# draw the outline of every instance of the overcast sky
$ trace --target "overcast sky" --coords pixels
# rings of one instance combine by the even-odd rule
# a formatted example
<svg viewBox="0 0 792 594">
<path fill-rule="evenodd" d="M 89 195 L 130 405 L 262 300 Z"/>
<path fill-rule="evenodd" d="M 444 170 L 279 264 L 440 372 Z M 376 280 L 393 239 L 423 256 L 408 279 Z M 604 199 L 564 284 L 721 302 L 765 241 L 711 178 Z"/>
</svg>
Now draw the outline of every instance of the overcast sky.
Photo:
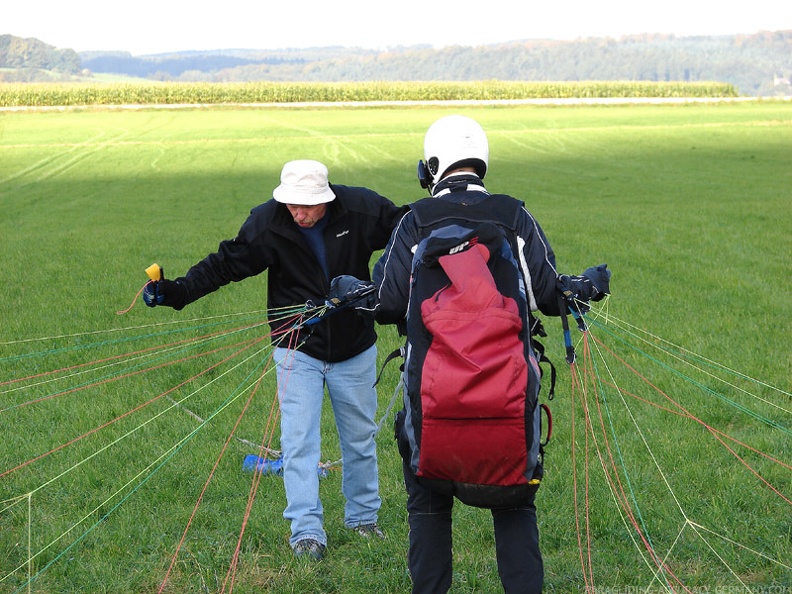
<svg viewBox="0 0 792 594">
<path fill-rule="evenodd" d="M 0 11 L 0 34 L 36 38 L 53 46 L 78 50 L 124 50 L 136 55 L 186 50 L 306 48 L 332 45 L 384 49 L 400 45 L 429 44 L 434 46 L 461 45 L 471 46 L 524 39 L 572 39 L 595 36 L 619 37 L 638 33 L 666 33 L 682 36 L 699 35 L 748 34 L 760 31 L 792 30 L 792 8 L 787 0 L 756 0 L 740 3 L 739 10 L 723 0 L 664 0 L 647 3 L 630 0 L 469 0 L 254 0 L 134 0 L 5 0 Z"/>
</svg>

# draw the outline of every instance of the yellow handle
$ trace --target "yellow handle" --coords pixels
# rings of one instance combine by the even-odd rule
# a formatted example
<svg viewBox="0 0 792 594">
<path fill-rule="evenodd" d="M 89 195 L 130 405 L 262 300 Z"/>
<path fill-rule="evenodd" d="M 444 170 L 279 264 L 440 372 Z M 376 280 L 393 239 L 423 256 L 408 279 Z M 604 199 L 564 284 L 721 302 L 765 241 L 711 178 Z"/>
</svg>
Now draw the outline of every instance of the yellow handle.
<svg viewBox="0 0 792 594">
<path fill-rule="evenodd" d="M 154 263 L 145 270 L 146 273 L 152 281 L 157 282 L 163 280 L 162 268 L 156 263 Z"/>
</svg>

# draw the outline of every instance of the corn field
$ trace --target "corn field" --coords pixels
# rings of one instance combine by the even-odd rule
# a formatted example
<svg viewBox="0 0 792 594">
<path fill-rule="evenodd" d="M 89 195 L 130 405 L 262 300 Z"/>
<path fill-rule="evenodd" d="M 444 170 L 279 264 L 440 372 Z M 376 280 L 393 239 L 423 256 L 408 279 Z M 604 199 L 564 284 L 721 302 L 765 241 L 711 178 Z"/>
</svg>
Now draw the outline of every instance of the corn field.
<svg viewBox="0 0 792 594">
<path fill-rule="evenodd" d="M 737 92 L 731 84 L 712 82 L 685 83 L 679 82 L 516 82 L 492 81 L 464 82 L 386 82 L 342 83 L 290 83 L 268 82 L 234 83 L 160 83 L 147 81 L 143 83 L 0 83 L 0 107 L 48 107 L 57 106 L 191 104 L 285 104 L 307 102 L 435 101 L 466 100 L 476 101 L 499 100 L 587 98 L 674 98 L 737 97 Z"/>
</svg>

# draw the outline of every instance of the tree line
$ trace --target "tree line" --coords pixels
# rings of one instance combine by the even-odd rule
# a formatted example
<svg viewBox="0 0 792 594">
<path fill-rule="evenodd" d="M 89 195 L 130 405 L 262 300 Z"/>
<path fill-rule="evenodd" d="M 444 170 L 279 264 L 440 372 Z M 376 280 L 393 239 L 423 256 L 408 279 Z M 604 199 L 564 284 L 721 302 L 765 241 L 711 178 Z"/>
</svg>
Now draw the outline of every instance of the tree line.
<svg viewBox="0 0 792 594">
<path fill-rule="evenodd" d="M 765 96 L 792 94 L 792 31 L 775 31 L 746 35 L 679 37 L 671 35 L 638 35 L 619 38 L 588 38 L 571 41 L 533 40 L 475 47 L 457 46 L 436 49 L 426 46 L 395 47 L 384 51 L 336 47 L 269 51 L 257 50 L 219 50 L 210 52 L 188 51 L 164 55 L 134 56 L 126 52 L 86 52 L 78 56 L 71 50 L 58 50 L 37 40 L 0 36 L 0 68 L 46 69 L 67 73 L 111 73 L 146 79 L 183 82 L 240 82 L 263 81 L 317 82 L 362 81 L 467 81 L 480 80 L 529 81 L 614 81 L 691 82 L 718 81 L 734 85 L 742 95 Z"/>
<path fill-rule="evenodd" d="M 59 49 L 33 38 L 21 38 L 6 34 L 0 36 L 0 68 L 19 70 L 45 70 L 67 75 L 78 74 L 82 70 L 81 57 L 72 49 Z"/>
</svg>

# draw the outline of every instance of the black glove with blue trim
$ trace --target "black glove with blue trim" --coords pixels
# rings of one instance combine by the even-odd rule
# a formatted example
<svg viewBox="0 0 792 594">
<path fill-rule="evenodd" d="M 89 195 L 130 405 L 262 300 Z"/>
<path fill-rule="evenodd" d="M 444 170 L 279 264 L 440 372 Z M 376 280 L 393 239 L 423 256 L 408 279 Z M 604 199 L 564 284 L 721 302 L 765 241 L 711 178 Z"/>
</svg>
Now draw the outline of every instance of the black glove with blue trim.
<svg viewBox="0 0 792 594">
<path fill-rule="evenodd" d="M 159 305 L 164 306 L 171 307 L 177 310 L 181 310 L 186 305 L 188 293 L 186 287 L 177 281 L 163 279 L 158 281 L 150 281 L 144 287 L 142 297 L 147 306 L 154 307 Z"/>
</svg>

